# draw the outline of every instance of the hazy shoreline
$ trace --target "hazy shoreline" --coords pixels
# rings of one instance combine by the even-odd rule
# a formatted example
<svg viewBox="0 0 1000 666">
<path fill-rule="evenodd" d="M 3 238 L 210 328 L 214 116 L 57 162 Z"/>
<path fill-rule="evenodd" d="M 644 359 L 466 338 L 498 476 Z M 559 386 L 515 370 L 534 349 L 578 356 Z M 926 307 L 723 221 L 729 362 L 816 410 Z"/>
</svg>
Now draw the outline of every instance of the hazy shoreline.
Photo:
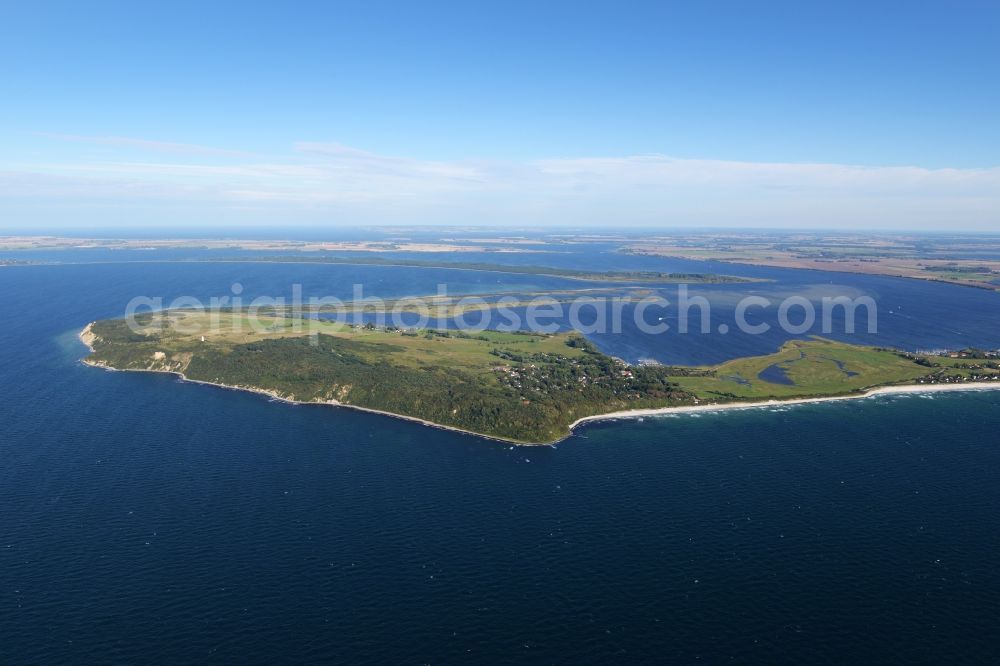
<svg viewBox="0 0 1000 666">
<path fill-rule="evenodd" d="M 518 446 L 554 446 L 572 437 L 577 427 L 586 423 L 609 420 L 642 418 L 676 414 L 711 412 L 819 403 L 849 400 L 857 400 L 886 395 L 991 390 L 1000 390 L 1000 382 L 976 382 L 949 384 L 922 384 L 896 385 L 877 387 L 853 394 L 713 404 L 683 405 L 618 411 L 582 417 L 568 425 L 568 434 L 549 442 L 527 442 L 486 434 L 438 423 L 417 417 L 334 401 L 301 401 L 287 398 L 276 393 L 259 387 L 231 385 L 187 378 L 181 371 L 117 368 L 92 362 L 85 358 L 80 361 L 88 366 L 115 372 L 147 372 L 173 375 L 186 382 L 260 394 L 277 401 L 298 405 L 321 405 L 346 408 L 405 420 L 423 425 Z M 94 352 L 92 327 L 95 322 L 91 322 L 80 331 L 78 338 L 90 352 Z"/>
</svg>

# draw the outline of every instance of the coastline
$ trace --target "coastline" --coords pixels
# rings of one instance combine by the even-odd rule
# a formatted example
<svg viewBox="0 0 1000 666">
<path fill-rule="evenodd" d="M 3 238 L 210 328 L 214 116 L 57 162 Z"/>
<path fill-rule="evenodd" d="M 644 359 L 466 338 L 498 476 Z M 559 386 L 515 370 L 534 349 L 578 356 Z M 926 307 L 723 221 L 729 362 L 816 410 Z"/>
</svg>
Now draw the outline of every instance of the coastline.
<svg viewBox="0 0 1000 666">
<path fill-rule="evenodd" d="M 691 405 L 687 405 L 659 408 L 628 410 L 584 417 L 573 422 L 569 427 L 571 431 L 580 425 L 590 422 L 672 414 L 711 412 L 746 409 L 754 409 L 849 400 L 858 400 L 885 395 L 894 395 L 990 390 L 1000 390 L 1000 382 L 970 382 L 950 384 L 920 384 L 890 385 L 871 388 L 860 393 L 852 394 L 783 399 L 774 399 L 763 401 Z"/>
<path fill-rule="evenodd" d="M 231 385 L 188 378 L 180 371 L 116 368 L 82 358 L 81 362 L 88 366 L 114 372 L 144 372 L 174 375 L 184 382 L 206 385 L 231 390 L 243 391 L 266 396 L 273 400 L 296 405 L 318 405 L 340 407 L 396 418 L 427 426 L 519 446 L 554 446 L 574 436 L 577 427 L 588 423 L 609 420 L 642 418 L 678 414 L 712 412 L 809 404 L 848 400 L 857 400 L 886 395 L 993 390 L 1000 390 L 1000 382 L 977 382 L 946 384 L 915 384 L 882 386 L 851 394 L 745 402 L 734 402 L 715 404 L 684 405 L 619 411 L 581 417 L 567 426 L 567 434 L 555 440 L 547 442 L 528 442 L 490 435 L 430 421 L 417 417 L 334 401 L 301 401 L 288 398 L 260 387 Z M 95 322 L 91 322 L 81 330 L 77 337 L 92 354 L 95 350 L 92 345 L 94 337 L 91 328 Z"/>
<path fill-rule="evenodd" d="M 166 370 L 155 370 L 136 368 L 117 368 L 83 358 L 79 361 L 90 367 L 112 372 L 128 372 L 153 373 L 173 375 L 183 382 L 211 386 L 224 389 L 260 394 L 278 402 L 296 405 L 308 405 L 341 407 L 401 419 L 422 425 L 487 439 L 503 443 L 521 446 L 550 446 L 572 435 L 549 442 L 531 443 L 477 432 L 437 423 L 416 417 L 350 404 L 346 404 L 336 400 L 322 401 L 302 401 L 288 398 L 272 391 L 252 386 L 232 385 L 189 378 L 181 372 Z M 91 328 L 95 322 L 90 322 L 77 336 L 80 341 L 91 352 L 95 351 L 92 345 L 93 335 Z"/>
<path fill-rule="evenodd" d="M 84 344 L 91 353 L 96 352 L 93 346 L 93 342 L 96 336 L 92 333 L 92 328 L 95 322 L 90 322 L 79 332 L 77 336 L 81 343 Z"/>
<path fill-rule="evenodd" d="M 474 436 L 499 442 L 521 446 L 549 446 L 557 443 L 567 437 L 549 442 L 525 442 L 454 427 L 411 416 L 340 402 L 335 400 L 325 401 L 302 401 L 288 398 L 275 392 L 257 387 L 226 384 L 189 378 L 181 372 L 166 370 L 155 370 L 135 368 L 116 368 L 102 364 L 92 362 L 84 358 L 80 363 L 109 372 L 130 372 L 174 375 L 182 382 L 204 385 L 224 389 L 259 394 L 277 402 L 295 405 L 341 407 L 404 420 L 426 426 Z"/>
</svg>

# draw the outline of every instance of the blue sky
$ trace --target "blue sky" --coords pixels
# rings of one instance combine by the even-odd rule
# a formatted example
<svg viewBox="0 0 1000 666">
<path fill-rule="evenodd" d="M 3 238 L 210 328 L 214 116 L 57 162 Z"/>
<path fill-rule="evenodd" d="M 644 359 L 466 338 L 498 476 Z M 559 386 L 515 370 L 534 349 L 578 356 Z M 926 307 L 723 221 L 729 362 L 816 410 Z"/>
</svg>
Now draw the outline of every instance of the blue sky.
<svg viewBox="0 0 1000 666">
<path fill-rule="evenodd" d="M 265 3 L 8 3 L 0 12 L 0 228 L 127 226 L 434 224 L 741 226 L 1000 229 L 1000 84 L 1000 3 L 958 2 L 449 3 L 309 2 Z"/>
</svg>

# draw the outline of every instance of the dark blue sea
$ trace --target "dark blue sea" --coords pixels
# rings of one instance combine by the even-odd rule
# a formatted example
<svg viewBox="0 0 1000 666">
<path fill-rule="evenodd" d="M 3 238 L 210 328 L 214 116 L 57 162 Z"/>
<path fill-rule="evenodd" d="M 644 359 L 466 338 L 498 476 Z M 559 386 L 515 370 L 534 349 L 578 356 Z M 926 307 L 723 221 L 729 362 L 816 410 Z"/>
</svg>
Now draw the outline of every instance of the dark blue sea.
<svg viewBox="0 0 1000 666">
<path fill-rule="evenodd" d="M 295 406 L 157 375 L 106 372 L 81 365 L 77 330 L 93 319 L 120 315 L 133 295 L 224 295 L 239 281 L 247 295 L 285 293 L 297 281 L 309 292 L 346 294 L 356 280 L 384 297 L 431 292 L 442 278 L 457 292 L 562 288 L 567 281 L 525 275 L 341 266 L 84 263 L 0 268 L 4 321 L 0 336 L 0 664 L 180 662 L 269 663 L 643 663 L 997 663 L 1000 655 L 1000 391 L 870 398 L 858 401 L 596 423 L 554 448 L 518 448 L 347 409 Z M 777 282 L 751 286 L 778 293 L 832 285 L 875 294 L 880 303 L 880 342 L 907 347 L 1000 346 L 1000 296 L 981 290 L 882 278 L 770 270 Z M 775 349 L 782 337 L 667 336 L 657 340 L 635 333 L 597 342 L 618 355 L 700 363 Z M 606 269 L 651 264 L 608 255 Z M 536 255 L 522 263 L 555 263 Z"/>
</svg>

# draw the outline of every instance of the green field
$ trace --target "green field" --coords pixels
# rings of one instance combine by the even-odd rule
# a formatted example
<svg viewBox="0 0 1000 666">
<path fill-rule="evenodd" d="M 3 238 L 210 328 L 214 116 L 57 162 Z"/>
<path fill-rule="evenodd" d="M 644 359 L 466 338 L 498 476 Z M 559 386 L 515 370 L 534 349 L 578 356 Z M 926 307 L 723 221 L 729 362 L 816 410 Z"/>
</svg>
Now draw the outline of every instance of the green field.
<svg viewBox="0 0 1000 666">
<path fill-rule="evenodd" d="M 631 366 L 603 354 L 577 333 L 553 334 L 384 329 L 269 315 L 252 317 L 245 311 L 215 313 L 175 310 L 141 317 L 142 329 L 132 330 L 123 319 L 94 322 L 85 336 L 95 350 L 86 360 L 93 364 L 122 369 L 178 372 L 190 379 L 265 391 L 293 401 L 338 403 L 384 411 L 517 442 L 551 442 L 566 436 L 570 424 L 582 417 L 631 409 L 848 394 L 881 385 L 977 379 L 985 373 L 995 377 L 998 370 L 960 359 L 905 355 L 892 350 L 855 346 L 818 339 L 790 341 L 774 354 L 739 359 L 710 367 Z"/>
<path fill-rule="evenodd" d="M 736 359 L 713 367 L 714 375 L 710 377 L 685 377 L 677 380 L 684 389 L 694 392 L 702 398 L 757 399 L 807 397 L 849 393 L 880 385 L 910 383 L 929 374 L 929 369 L 903 357 L 894 351 L 845 344 L 819 339 L 788 341 L 778 352 L 769 355 Z M 778 368 L 790 383 L 784 384 L 760 378 L 760 374 L 769 368 Z"/>
</svg>

